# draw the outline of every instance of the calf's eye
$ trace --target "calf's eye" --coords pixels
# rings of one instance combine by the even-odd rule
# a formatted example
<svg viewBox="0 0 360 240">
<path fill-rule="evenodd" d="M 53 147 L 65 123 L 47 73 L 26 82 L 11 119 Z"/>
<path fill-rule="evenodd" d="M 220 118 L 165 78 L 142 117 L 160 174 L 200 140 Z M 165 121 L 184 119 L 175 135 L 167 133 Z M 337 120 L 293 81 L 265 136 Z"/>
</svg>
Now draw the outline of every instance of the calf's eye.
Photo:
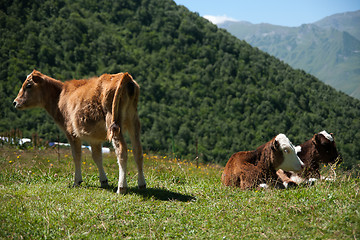
<svg viewBox="0 0 360 240">
<path fill-rule="evenodd" d="M 32 84 L 28 83 L 26 86 L 26 88 L 31 88 L 32 86 Z"/>
</svg>

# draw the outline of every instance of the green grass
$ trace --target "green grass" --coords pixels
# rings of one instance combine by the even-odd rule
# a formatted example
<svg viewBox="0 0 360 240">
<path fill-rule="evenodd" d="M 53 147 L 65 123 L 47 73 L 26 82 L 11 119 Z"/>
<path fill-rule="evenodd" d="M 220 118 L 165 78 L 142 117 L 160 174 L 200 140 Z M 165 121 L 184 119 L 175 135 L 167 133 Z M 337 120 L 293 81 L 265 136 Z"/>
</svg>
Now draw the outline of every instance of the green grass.
<svg viewBox="0 0 360 240">
<path fill-rule="evenodd" d="M 24 151 L 0 146 L 0 239 L 109 239 L 118 238 L 131 239 L 305 239 L 360 239 L 360 214 L 359 179 L 338 171 L 336 182 L 320 181 L 310 187 L 303 186 L 296 189 L 280 190 L 252 190 L 244 191 L 234 188 L 222 186 L 220 180 L 222 167 L 202 164 L 198 168 L 193 163 L 152 155 L 145 155 L 145 171 L 148 190 L 138 190 L 136 186 L 137 176 L 131 152 L 129 156 L 128 171 L 128 181 L 130 188 L 126 195 L 115 194 L 118 175 L 118 168 L 114 154 L 104 155 L 104 164 L 112 187 L 108 189 L 99 189 L 97 170 L 88 152 L 83 155 L 83 182 L 81 187 L 71 188 L 73 180 L 73 164 L 69 150 L 62 149 L 60 162 L 54 150 L 44 150 L 40 151 L 30 150 Z"/>
</svg>

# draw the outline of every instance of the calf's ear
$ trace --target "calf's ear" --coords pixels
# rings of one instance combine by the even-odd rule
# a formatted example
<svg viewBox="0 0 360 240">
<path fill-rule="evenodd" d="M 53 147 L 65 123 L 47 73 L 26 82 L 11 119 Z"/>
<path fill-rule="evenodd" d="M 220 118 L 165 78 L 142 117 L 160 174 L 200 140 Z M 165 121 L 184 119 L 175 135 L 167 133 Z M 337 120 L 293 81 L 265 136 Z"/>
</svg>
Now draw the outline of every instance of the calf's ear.
<svg viewBox="0 0 360 240">
<path fill-rule="evenodd" d="M 275 139 L 271 147 L 272 149 L 272 150 L 276 151 L 279 150 L 279 146 L 280 146 L 278 141 L 276 140 Z"/>
<path fill-rule="evenodd" d="M 313 144 L 317 145 L 316 144 L 319 142 L 319 135 L 317 134 L 315 134 L 312 139 Z"/>
<path fill-rule="evenodd" d="M 35 83 L 39 83 L 43 80 L 41 76 L 37 74 L 33 74 L 32 79 Z"/>
</svg>

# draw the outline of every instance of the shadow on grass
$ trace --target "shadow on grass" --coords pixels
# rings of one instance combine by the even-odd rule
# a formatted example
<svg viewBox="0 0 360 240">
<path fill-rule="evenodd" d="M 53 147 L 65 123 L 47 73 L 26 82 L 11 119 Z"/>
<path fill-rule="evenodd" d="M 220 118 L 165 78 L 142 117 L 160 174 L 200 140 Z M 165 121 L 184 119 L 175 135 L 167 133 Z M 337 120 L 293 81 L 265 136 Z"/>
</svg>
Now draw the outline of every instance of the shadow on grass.
<svg viewBox="0 0 360 240">
<path fill-rule="evenodd" d="M 129 187 L 125 195 L 128 194 L 136 194 L 141 196 L 145 199 L 148 199 L 153 198 L 157 200 L 166 201 L 176 201 L 187 202 L 196 200 L 197 199 L 193 196 L 175 192 L 166 189 L 160 188 L 152 188 L 140 189 L 137 187 Z M 112 184 L 107 187 L 108 188 L 102 188 L 108 191 L 116 193 L 117 191 L 117 186 L 116 186 Z M 89 188 L 100 188 L 102 187 L 90 185 L 82 185 L 82 187 Z"/>
<path fill-rule="evenodd" d="M 167 190 L 168 189 L 154 188 L 140 189 L 136 187 L 132 188 L 128 188 L 127 194 L 132 193 L 134 193 L 141 196 L 146 199 L 153 198 L 157 200 L 166 201 L 176 201 L 187 202 L 196 200 L 197 199 L 193 196 L 183 194 Z"/>
</svg>

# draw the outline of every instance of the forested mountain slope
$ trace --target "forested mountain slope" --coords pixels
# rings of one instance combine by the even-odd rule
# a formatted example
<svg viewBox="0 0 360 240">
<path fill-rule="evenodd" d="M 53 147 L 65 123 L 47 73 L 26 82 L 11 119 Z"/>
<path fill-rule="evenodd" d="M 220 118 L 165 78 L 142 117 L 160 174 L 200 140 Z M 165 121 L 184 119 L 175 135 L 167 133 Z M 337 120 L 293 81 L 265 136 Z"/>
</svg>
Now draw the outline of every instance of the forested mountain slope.
<svg viewBox="0 0 360 240">
<path fill-rule="evenodd" d="M 358 14 L 354 13 L 340 14 L 328 17 L 314 24 L 305 24 L 298 27 L 285 27 L 267 24 L 253 24 L 246 22 L 226 22 L 219 25 L 240 39 L 246 41 L 252 45 L 282 60 L 295 68 L 303 69 L 307 72 L 314 75 L 324 82 L 356 98 L 360 99 L 360 40 L 350 34 L 350 32 L 356 34 L 355 28 L 359 28 Z M 341 27 L 341 23 L 345 24 Z M 343 30 L 350 30 L 348 32 Z"/>
<path fill-rule="evenodd" d="M 0 132 L 20 127 L 26 137 L 36 132 L 45 139 L 57 139 L 58 131 L 51 119 L 42 110 L 20 111 L 13 109 L 12 103 L 23 80 L 35 68 L 45 74 L 61 80 L 90 77 L 104 73 L 130 72 L 141 86 L 139 110 L 142 127 L 142 139 L 144 150 L 171 153 L 183 157 L 194 158 L 197 144 L 200 158 L 204 161 L 225 163 L 233 152 L 253 149 L 281 132 L 287 134 L 294 144 L 299 144 L 323 129 L 334 133 L 340 150 L 345 160 L 344 167 L 351 167 L 359 163 L 360 149 L 360 101 L 338 92 L 303 71 L 293 69 L 288 65 L 238 39 L 182 6 L 178 6 L 171 0 L 143 1 L 121 0 L 106 1 L 82 0 L 77 1 L 63 0 L 42 0 L 36 1 L 14 1 L 9 4 L 1 3 L 0 20 L 1 44 L 0 57 L 0 93 L 1 101 Z"/>
</svg>

